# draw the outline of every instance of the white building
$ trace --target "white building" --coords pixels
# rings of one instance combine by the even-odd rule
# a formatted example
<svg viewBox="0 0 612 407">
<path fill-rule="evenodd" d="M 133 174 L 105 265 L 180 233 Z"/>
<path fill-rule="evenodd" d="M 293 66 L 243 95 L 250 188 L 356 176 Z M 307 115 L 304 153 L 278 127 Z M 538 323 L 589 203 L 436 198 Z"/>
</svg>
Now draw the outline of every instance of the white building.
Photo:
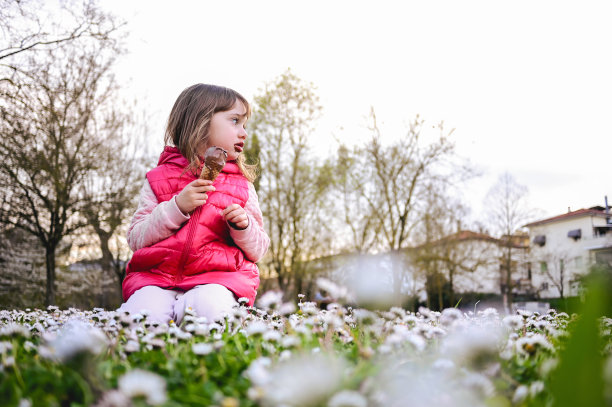
<svg viewBox="0 0 612 407">
<path fill-rule="evenodd" d="M 530 287 L 530 275 L 528 257 L 528 237 L 521 234 L 514 235 L 507 239 L 503 238 L 499 239 L 483 233 L 464 230 L 448 236 L 435 243 L 436 247 L 444 252 L 442 257 L 447 260 L 439 262 L 438 266 L 449 277 L 454 268 L 453 287 L 457 293 L 476 292 L 490 294 L 502 294 L 506 284 L 506 263 L 505 259 L 508 248 L 510 250 L 513 294 L 518 294 L 527 292 Z"/>
<path fill-rule="evenodd" d="M 588 209 L 582 209 L 527 224 L 531 243 L 530 256 L 533 270 L 532 281 L 533 286 L 541 298 L 565 297 L 578 295 L 580 287 L 580 277 L 586 274 L 591 266 L 596 263 L 612 265 L 612 225 L 609 212 L 599 205 Z"/>
</svg>

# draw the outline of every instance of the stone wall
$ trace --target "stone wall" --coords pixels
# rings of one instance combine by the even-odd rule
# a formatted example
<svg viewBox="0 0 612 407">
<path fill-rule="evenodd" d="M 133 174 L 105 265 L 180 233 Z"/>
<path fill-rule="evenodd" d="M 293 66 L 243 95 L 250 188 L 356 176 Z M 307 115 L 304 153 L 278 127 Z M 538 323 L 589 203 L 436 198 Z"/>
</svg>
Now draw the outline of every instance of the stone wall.
<svg viewBox="0 0 612 407">
<path fill-rule="evenodd" d="M 0 234 L 0 309 L 7 309 L 33 307 L 43 307 L 45 301 L 46 279 L 45 252 L 37 238 L 17 229 Z M 57 260 L 56 275 L 56 302 L 61 308 L 72 307 L 87 309 L 98 307 L 112 309 L 120 305 L 119 284 L 112 270 L 104 270 L 99 261 L 84 261 L 67 265 L 59 255 Z"/>
</svg>

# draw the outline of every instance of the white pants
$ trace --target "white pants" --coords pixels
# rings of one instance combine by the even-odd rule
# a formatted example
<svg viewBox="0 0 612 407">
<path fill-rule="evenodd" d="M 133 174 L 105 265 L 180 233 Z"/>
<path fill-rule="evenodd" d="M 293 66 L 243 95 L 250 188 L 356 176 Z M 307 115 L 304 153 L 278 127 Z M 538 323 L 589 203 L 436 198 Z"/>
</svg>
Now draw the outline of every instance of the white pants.
<svg viewBox="0 0 612 407">
<path fill-rule="evenodd" d="M 233 293 L 222 285 L 214 284 L 198 285 L 186 292 L 161 288 L 154 286 L 146 286 L 134 292 L 126 302 L 122 304 L 118 311 L 127 311 L 133 314 L 147 309 L 148 313 L 147 320 L 156 321 L 166 323 L 171 319 L 175 321 L 177 325 L 182 321 L 187 307 L 191 307 L 197 315 L 206 317 L 209 322 L 222 319 L 224 313 L 229 313 L 233 306 L 237 304 Z"/>
</svg>

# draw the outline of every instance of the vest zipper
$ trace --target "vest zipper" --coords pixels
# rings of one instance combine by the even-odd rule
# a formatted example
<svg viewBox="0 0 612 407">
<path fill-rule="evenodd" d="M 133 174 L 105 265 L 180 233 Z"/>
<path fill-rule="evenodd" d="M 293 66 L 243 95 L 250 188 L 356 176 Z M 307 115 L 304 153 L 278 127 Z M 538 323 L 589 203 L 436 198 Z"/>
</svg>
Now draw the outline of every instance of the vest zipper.
<svg viewBox="0 0 612 407">
<path fill-rule="evenodd" d="M 185 264 L 187 257 L 192 245 L 195 232 L 198 222 L 201 211 L 201 206 L 198 206 L 191 216 L 187 237 L 179 262 L 176 275 L 175 276 L 175 284 L 179 283 L 183 279 L 183 275 Z"/>
</svg>

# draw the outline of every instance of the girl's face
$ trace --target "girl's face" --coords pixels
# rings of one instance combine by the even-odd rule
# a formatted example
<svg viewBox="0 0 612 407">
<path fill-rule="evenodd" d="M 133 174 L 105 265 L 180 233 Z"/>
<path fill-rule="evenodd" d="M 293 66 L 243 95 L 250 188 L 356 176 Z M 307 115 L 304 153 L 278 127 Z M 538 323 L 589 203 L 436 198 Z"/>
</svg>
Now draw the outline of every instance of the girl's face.
<svg viewBox="0 0 612 407">
<path fill-rule="evenodd" d="M 227 111 L 218 112 L 214 114 L 210 122 L 208 142 L 203 151 L 210 147 L 215 146 L 220 147 L 227 151 L 228 155 L 227 160 L 236 160 L 239 155 L 244 150 L 244 143 L 247 137 L 245 129 L 247 118 L 247 111 L 244 105 L 240 101 L 236 101 L 232 108 Z"/>
</svg>

